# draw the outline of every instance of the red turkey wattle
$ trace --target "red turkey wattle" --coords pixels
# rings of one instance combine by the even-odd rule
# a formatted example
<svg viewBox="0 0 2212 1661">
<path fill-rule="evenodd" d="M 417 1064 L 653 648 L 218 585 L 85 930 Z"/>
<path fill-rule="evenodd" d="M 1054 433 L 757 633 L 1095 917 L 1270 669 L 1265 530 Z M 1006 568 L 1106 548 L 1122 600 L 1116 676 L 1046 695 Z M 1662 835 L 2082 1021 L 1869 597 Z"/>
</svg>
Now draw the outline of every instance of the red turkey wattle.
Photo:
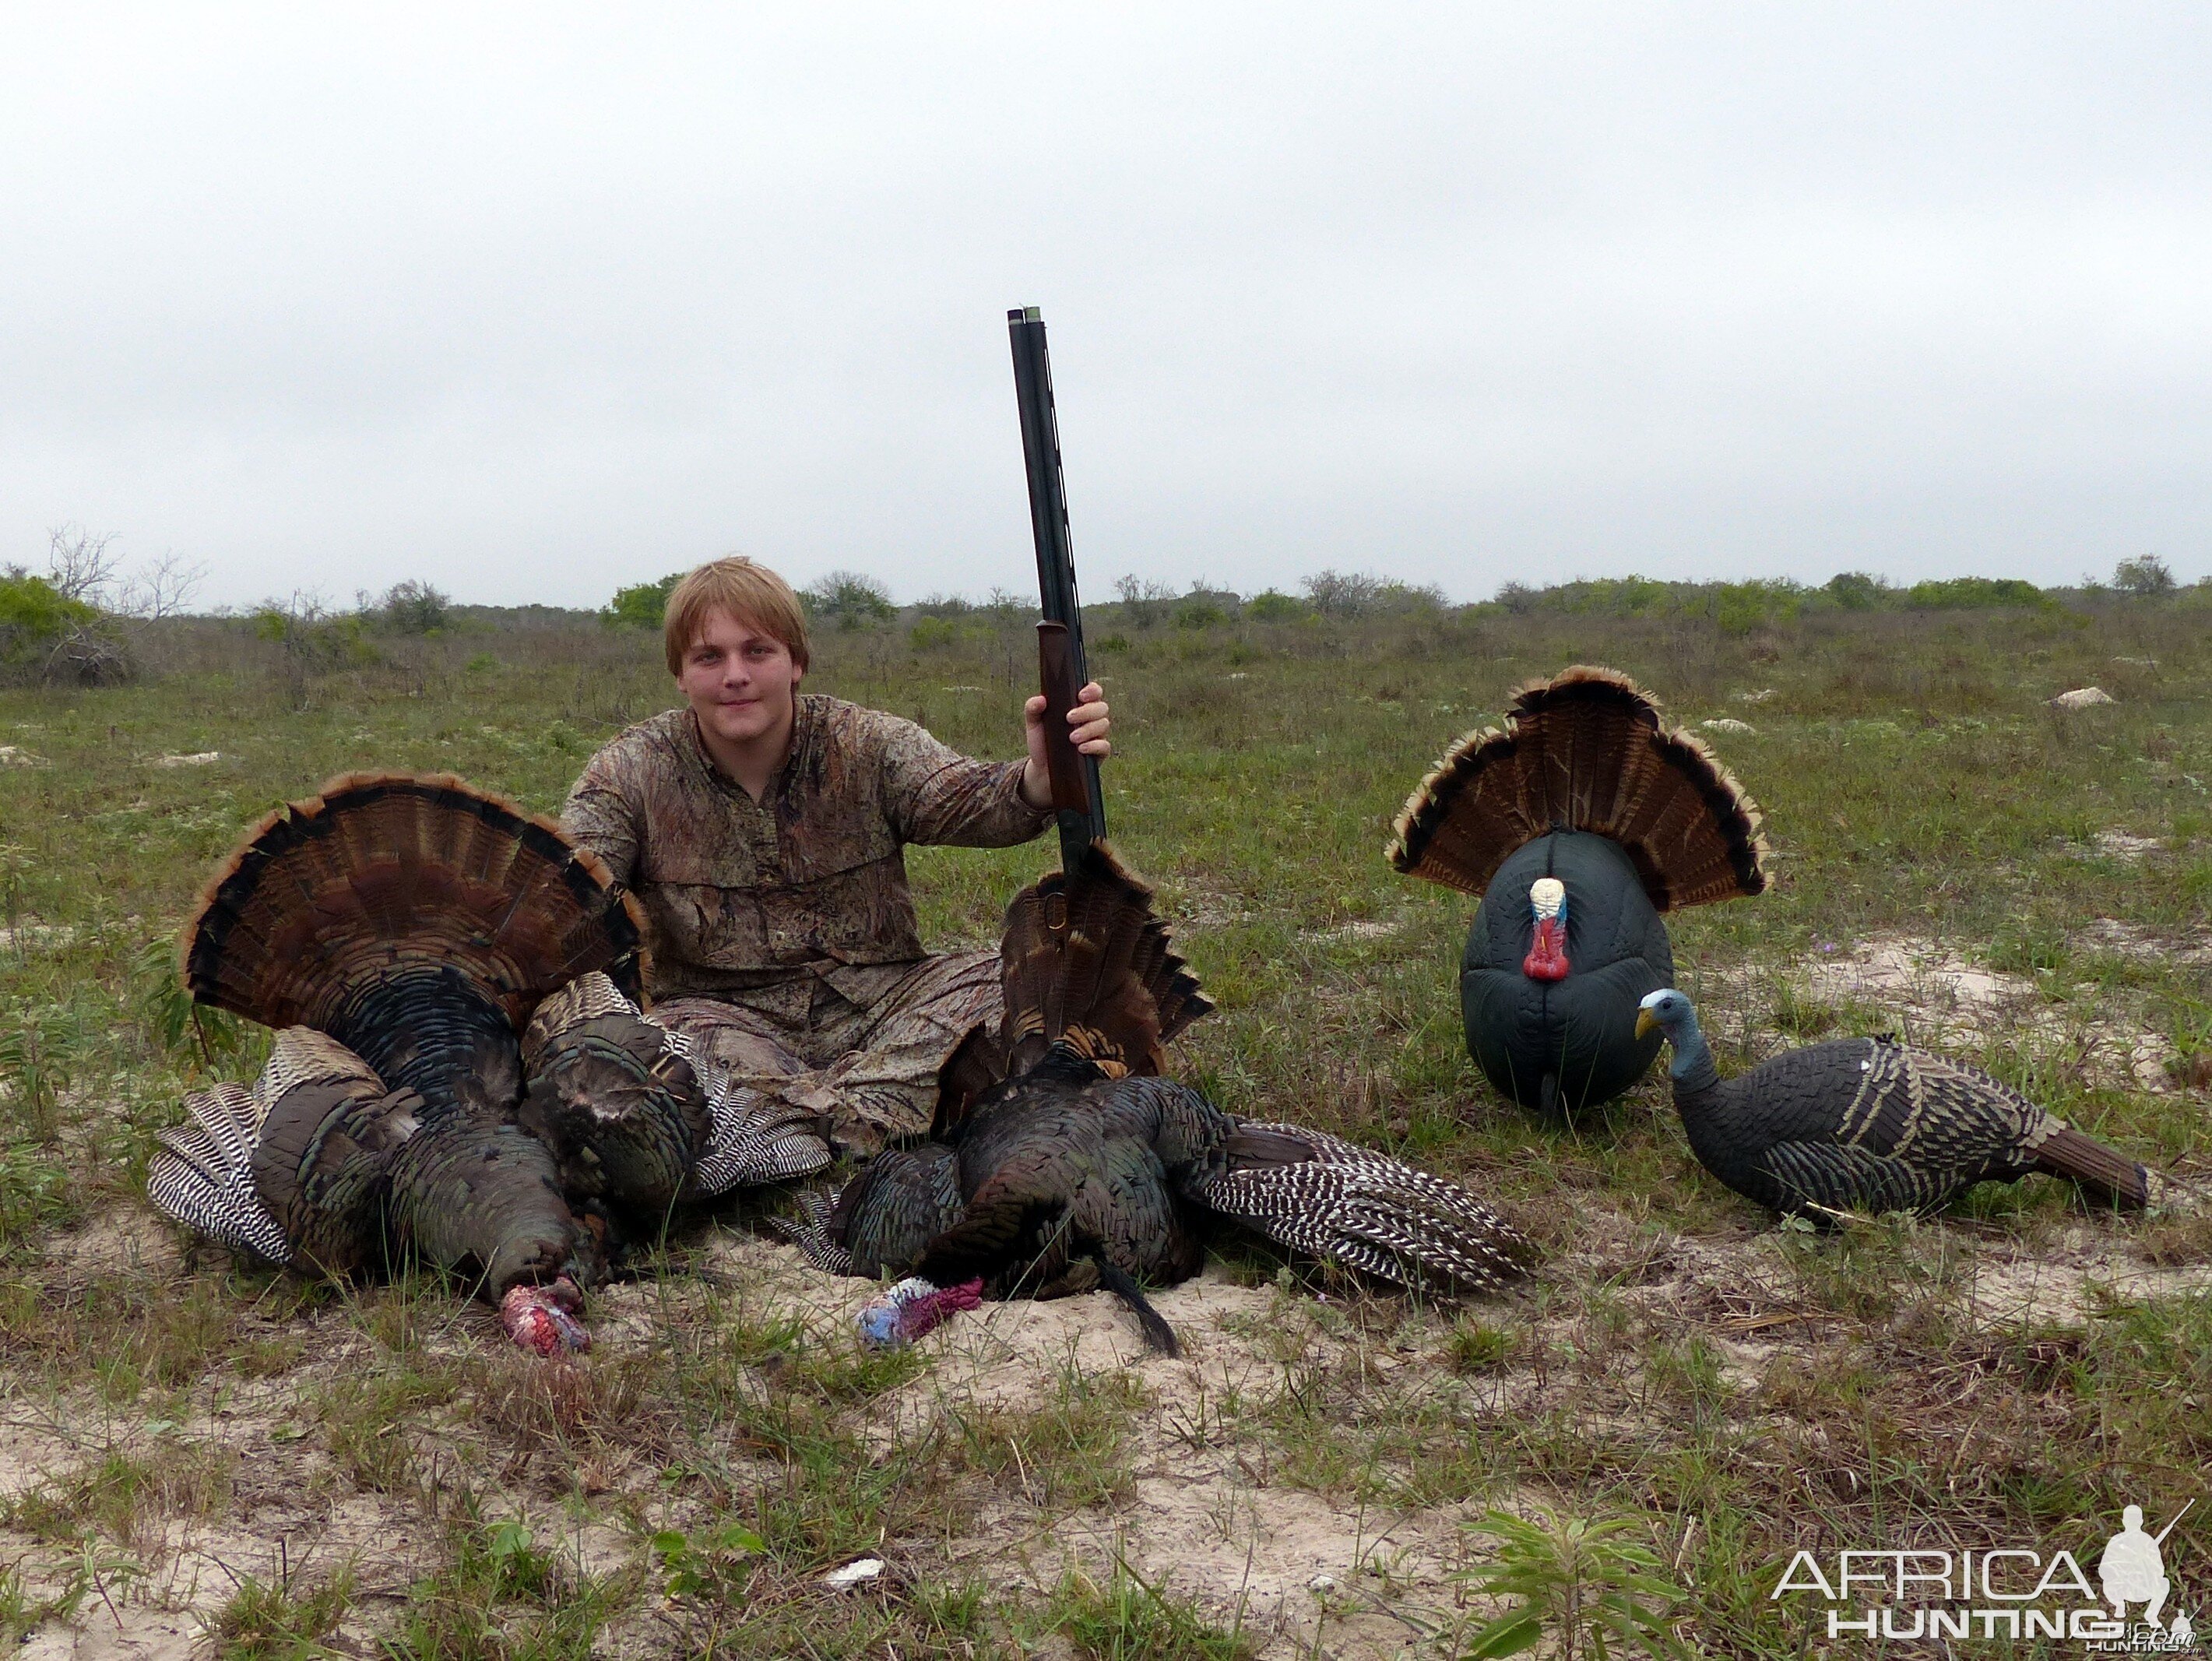
<svg viewBox="0 0 2212 1661">
<path fill-rule="evenodd" d="M 568 1278 L 562 1275 L 547 1287 L 520 1283 L 510 1288 L 500 1302 L 501 1322 L 513 1342 L 524 1350 L 545 1357 L 586 1351 L 592 1347 L 589 1334 L 578 1318 L 583 1304 L 580 1292 Z"/>
<path fill-rule="evenodd" d="M 1565 892 L 1564 884 L 1553 877 L 1543 877 L 1531 884 L 1530 900 L 1534 925 L 1531 948 L 1521 964 L 1525 977 L 1540 982 L 1556 982 L 1566 979 L 1571 970 L 1566 953 L 1567 934 Z"/>
</svg>

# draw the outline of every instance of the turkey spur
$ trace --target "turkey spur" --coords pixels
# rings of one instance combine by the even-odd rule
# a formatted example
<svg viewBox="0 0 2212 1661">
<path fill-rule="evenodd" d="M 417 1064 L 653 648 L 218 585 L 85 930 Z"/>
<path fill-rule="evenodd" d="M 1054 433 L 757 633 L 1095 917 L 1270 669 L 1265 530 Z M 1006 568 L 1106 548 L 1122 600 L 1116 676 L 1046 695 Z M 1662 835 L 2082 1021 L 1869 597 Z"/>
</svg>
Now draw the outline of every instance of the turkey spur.
<svg viewBox="0 0 2212 1661">
<path fill-rule="evenodd" d="M 1674 1050 L 1671 1069 L 1674 1098 L 1692 1152 L 1730 1189 L 1775 1210 L 1832 1222 L 1848 1214 L 1936 1210 L 1975 1183 L 2045 1173 L 2076 1182 L 2109 1202 L 2138 1207 L 2159 1200 L 2166 1179 L 2064 1123 L 1982 1070 L 1878 1037 L 1834 1041 L 1784 1053 L 1731 1080 L 1721 1080 L 1689 998 L 1671 987 L 1642 1000 L 1638 1031 L 1662 1032 Z"/>
<path fill-rule="evenodd" d="M 172 1218 L 211 1239 L 307 1272 L 342 1276 L 419 1257 L 472 1281 L 519 1344 L 543 1354 L 586 1347 L 580 1293 L 605 1278 L 609 1249 L 661 1227 L 674 1208 L 747 1183 L 807 1174 L 829 1160 L 811 1124 L 722 1080 L 678 1037 L 640 1016 L 642 945 L 636 911 L 599 862 L 549 821 L 445 775 L 348 775 L 266 817 L 215 873 L 181 939 L 183 977 L 192 998 L 277 1029 L 266 1068 L 250 1089 L 227 1085 L 187 1098 L 190 1122 L 165 1132 L 147 1173 L 149 1198 Z"/>
<path fill-rule="evenodd" d="M 1212 1007 L 1151 909 L 1152 891 L 1094 843 L 1070 877 L 1054 873 L 1016 897 L 1007 913 L 1000 959 L 1005 1013 L 991 1050 L 1000 1080 L 949 1112 L 929 1142 L 883 1154 L 792 1233 L 818 1266 L 847 1274 L 905 1276 L 861 1314 L 862 1334 L 878 1344 L 907 1341 L 983 1296 L 1049 1298 L 1100 1288 L 1115 1293 L 1134 1311 L 1152 1347 L 1176 1354 L 1174 1332 L 1146 1300 L 1142 1287 L 1176 1284 L 1200 1270 L 1210 1230 L 1224 1221 L 1401 1285 L 1447 1293 L 1491 1287 L 1523 1274 L 1534 1256 L 1528 1243 L 1487 1208 L 1453 1183 L 1316 1130 L 1242 1119 L 1159 1074 L 1165 1043 Z"/>
</svg>

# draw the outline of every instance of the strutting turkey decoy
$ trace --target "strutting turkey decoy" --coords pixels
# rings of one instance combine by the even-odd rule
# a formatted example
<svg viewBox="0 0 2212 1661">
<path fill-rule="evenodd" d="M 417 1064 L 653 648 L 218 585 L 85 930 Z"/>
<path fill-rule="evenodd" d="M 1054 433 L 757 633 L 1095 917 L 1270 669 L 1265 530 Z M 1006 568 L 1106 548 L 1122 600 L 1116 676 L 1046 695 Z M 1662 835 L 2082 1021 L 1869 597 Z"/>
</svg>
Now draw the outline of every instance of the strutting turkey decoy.
<svg viewBox="0 0 2212 1661">
<path fill-rule="evenodd" d="M 1523 1106 L 1551 1115 L 1601 1104 L 1633 1086 L 1657 1053 L 1657 1040 L 1637 1036 L 1638 1000 L 1675 978 L 1663 911 L 1764 891 L 1759 810 L 1697 737 L 1662 725 L 1656 700 L 1616 671 L 1578 665 L 1517 691 L 1503 727 L 1469 733 L 1440 759 L 1401 811 L 1386 856 L 1395 868 L 1483 897 L 1464 947 L 1460 983 L 1468 1050 L 1493 1087 Z"/>
<path fill-rule="evenodd" d="M 1526 1240 L 1457 1185 L 1329 1135 L 1290 1125 L 1253 1122 L 1218 1110 L 1196 1092 L 1159 1076 L 1164 1043 L 1212 1007 L 1151 910 L 1151 890 L 1093 843 L 1069 877 L 1055 872 L 1018 896 L 1008 910 L 1001 951 L 1005 1012 L 997 1045 L 1002 1076 L 925 1144 L 883 1154 L 791 1233 L 818 1266 L 845 1274 L 906 1276 L 861 1313 L 862 1335 L 879 1345 L 912 1338 L 983 1296 L 1053 1298 L 1095 1288 L 1114 1292 L 1134 1311 L 1152 1347 L 1175 1354 L 1174 1332 L 1144 1298 L 1141 1285 L 1173 1285 L 1200 1271 L 1212 1227 L 1235 1222 L 1291 1248 L 1405 1285 L 1448 1293 L 1493 1287 L 1523 1274 L 1534 1255 Z"/>
<path fill-rule="evenodd" d="M 1775 1210 L 1831 1222 L 1847 1214 L 1936 1210 L 1972 1183 L 2042 1172 L 2075 1181 L 2112 1203 L 2142 1206 L 2159 1197 L 2166 1180 L 2063 1122 L 1981 1070 L 1880 1037 L 1834 1041 L 1784 1053 L 1731 1080 L 1721 1080 L 1688 997 L 1668 987 L 1641 1000 L 1638 1031 L 1663 1034 L 1675 1052 L 1670 1067 L 1675 1098 L 1692 1152 L 1707 1169 L 1734 1191 Z"/>
<path fill-rule="evenodd" d="M 643 950 L 636 910 L 593 855 L 572 845 L 553 823 L 444 775 L 348 775 L 267 816 L 213 876 L 182 936 L 183 978 L 194 998 L 277 1029 L 265 1070 L 249 1090 L 227 1084 L 187 1098 L 191 1121 L 166 1132 L 148 1171 L 148 1195 L 164 1213 L 212 1239 L 301 1269 L 338 1277 L 416 1256 L 471 1280 L 520 1345 L 542 1353 L 586 1347 L 580 1292 L 605 1277 L 610 1246 L 652 1232 L 676 1205 L 823 1168 L 830 1154 L 810 1122 L 726 1083 L 678 1037 L 642 1020 L 636 1002 Z"/>
</svg>

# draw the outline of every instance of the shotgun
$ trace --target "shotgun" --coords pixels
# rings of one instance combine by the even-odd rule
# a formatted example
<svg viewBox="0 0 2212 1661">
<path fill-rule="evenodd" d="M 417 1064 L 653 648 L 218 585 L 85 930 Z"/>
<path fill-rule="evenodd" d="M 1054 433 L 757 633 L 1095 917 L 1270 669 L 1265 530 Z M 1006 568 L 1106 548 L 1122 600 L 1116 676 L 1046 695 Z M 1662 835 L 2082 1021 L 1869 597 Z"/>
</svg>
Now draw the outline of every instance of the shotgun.
<svg viewBox="0 0 2212 1661">
<path fill-rule="evenodd" d="M 1084 850 L 1107 833 L 1097 760 L 1077 751 L 1066 720 L 1088 677 L 1068 522 L 1045 329 L 1037 307 L 1010 310 L 1008 320 L 1040 585 L 1042 619 L 1037 625 L 1042 692 L 1045 696 L 1044 738 L 1052 800 L 1060 836 L 1063 869 L 1073 873 Z"/>
</svg>

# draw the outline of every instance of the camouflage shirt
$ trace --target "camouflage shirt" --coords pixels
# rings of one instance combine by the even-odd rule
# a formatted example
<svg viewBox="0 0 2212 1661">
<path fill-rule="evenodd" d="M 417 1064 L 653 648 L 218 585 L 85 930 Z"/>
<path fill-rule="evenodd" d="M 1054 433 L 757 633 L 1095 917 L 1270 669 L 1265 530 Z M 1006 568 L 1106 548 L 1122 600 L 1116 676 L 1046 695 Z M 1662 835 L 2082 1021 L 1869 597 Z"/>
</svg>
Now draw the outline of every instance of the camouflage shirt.
<svg viewBox="0 0 2212 1661">
<path fill-rule="evenodd" d="M 989 763 L 963 757 L 908 721 L 823 696 L 798 695 L 791 751 L 760 802 L 713 766 L 688 707 L 634 725 L 597 751 L 574 787 L 563 812 L 563 827 L 639 897 L 650 924 L 653 995 L 740 995 L 741 1001 L 782 1002 L 818 978 L 868 1003 L 888 964 L 909 964 L 924 956 L 902 849 L 908 842 L 997 848 L 1035 837 L 1052 817 L 1021 800 L 1022 762 Z"/>
</svg>

